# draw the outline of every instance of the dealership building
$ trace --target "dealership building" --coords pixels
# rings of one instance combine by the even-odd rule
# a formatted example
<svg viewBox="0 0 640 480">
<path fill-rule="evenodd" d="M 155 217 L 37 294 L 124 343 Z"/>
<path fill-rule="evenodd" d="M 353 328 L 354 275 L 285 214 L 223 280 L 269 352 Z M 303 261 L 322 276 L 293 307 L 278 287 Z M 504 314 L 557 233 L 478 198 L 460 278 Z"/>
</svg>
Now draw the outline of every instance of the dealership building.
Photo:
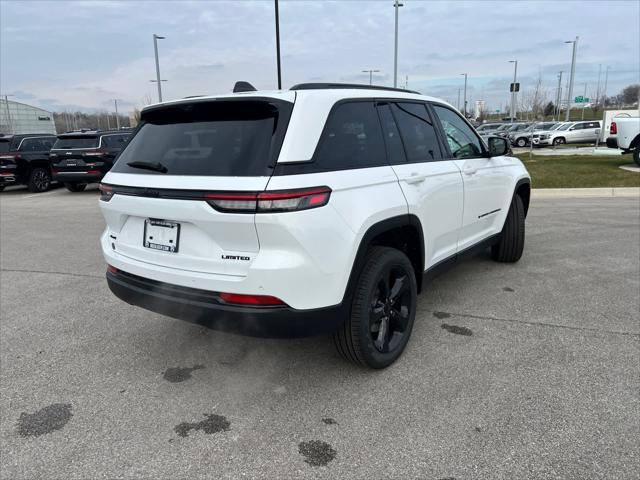
<svg viewBox="0 0 640 480">
<path fill-rule="evenodd" d="M 9 100 L 3 97 L 0 101 L 0 134 L 12 134 L 41 133 L 56 134 L 56 130 L 52 113 L 42 109 L 22 103 Z"/>
</svg>

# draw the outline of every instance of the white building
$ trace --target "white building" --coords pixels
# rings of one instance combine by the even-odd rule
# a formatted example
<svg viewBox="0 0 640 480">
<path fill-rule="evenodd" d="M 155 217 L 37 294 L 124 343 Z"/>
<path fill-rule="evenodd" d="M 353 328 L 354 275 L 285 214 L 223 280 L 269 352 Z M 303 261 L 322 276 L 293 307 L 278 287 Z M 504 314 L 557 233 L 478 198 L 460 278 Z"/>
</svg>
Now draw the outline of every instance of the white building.
<svg viewBox="0 0 640 480">
<path fill-rule="evenodd" d="M 0 101 L 0 134 L 14 134 L 39 133 L 56 134 L 56 130 L 52 113 L 36 107 L 13 101 L 2 98 Z"/>
</svg>

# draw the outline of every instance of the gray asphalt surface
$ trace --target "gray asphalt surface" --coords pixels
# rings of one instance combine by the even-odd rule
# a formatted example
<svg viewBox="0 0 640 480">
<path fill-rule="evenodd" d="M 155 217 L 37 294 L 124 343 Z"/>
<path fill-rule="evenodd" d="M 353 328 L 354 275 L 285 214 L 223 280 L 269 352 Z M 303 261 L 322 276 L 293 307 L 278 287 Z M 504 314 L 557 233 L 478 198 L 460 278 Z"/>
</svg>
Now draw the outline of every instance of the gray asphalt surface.
<svg viewBox="0 0 640 480">
<path fill-rule="evenodd" d="M 517 265 L 501 265 L 482 255 L 437 278 L 421 296 L 411 343 L 398 363 L 383 371 L 367 371 L 347 364 L 338 357 L 328 339 L 264 340 L 215 332 L 129 306 L 112 297 L 104 279 L 105 266 L 97 244 L 104 223 L 98 209 L 96 189 L 74 195 L 61 188 L 38 196 L 21 189 L 0 193 L 0 409 L 1 471 L 2 479 L 185 478 L 251 478 L 592 479 L 636 479 L 640 470 L 640 201 L 636 198 L 534 200 L 528 217 L 525 255 Z"/>
</svg>

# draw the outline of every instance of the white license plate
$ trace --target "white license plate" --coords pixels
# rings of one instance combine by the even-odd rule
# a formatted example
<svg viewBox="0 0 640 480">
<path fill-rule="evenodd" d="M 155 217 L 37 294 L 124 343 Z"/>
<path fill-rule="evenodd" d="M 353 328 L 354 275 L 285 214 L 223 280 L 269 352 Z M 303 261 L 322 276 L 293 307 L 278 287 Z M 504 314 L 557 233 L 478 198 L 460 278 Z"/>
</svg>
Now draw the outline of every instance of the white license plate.
<svg viewBox="0 0 640 480">
<path fill-rule="evenodd" d="M 180 224 L 176 222 L 150 218 L 145 220 L 144 231 L 143 245 L 147 248 L 174 253 L 178 252 Z"/>
</svg>

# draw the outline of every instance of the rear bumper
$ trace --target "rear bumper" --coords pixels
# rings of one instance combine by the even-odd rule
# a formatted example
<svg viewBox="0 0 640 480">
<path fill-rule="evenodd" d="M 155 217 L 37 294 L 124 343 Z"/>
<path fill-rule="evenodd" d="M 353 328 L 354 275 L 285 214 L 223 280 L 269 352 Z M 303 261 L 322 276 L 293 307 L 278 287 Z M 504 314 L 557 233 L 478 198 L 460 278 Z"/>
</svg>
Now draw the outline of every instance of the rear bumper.
<svg viewBox="0 0 640 480">
<path fill-rule="evenodd" d="M 616 149 L 620 147 L 618 147 L 618 142 L 616 137 L 608 137 L 606 140 L 606 145 L 608 148 L 612 148 Z"/>
<path fill-rule="evenodd" d="M 93 183 L 98 182 L 105 176 L 106 172 L 90 173 L 83 171 L 68 172 L 62 171 L 57 171 L 52 173 L 52 179 L 61 182 Z"/>
<path fill-rule="evenodd" d="M 119 271 L 115 273 L 107 272 L 106 276 L 109 288 L 120 299 L 130 304 L 161 314 L 214 329 L 260 337 L 299 337 L 333 333 L 346 318 L 347 310 L 342 304 L 325 308 L 306 310 L 298 310 L 288 307 L 246 307 L 221 304 L 215 292 L 179 286 L 156 281 Z"/>
</svg>

